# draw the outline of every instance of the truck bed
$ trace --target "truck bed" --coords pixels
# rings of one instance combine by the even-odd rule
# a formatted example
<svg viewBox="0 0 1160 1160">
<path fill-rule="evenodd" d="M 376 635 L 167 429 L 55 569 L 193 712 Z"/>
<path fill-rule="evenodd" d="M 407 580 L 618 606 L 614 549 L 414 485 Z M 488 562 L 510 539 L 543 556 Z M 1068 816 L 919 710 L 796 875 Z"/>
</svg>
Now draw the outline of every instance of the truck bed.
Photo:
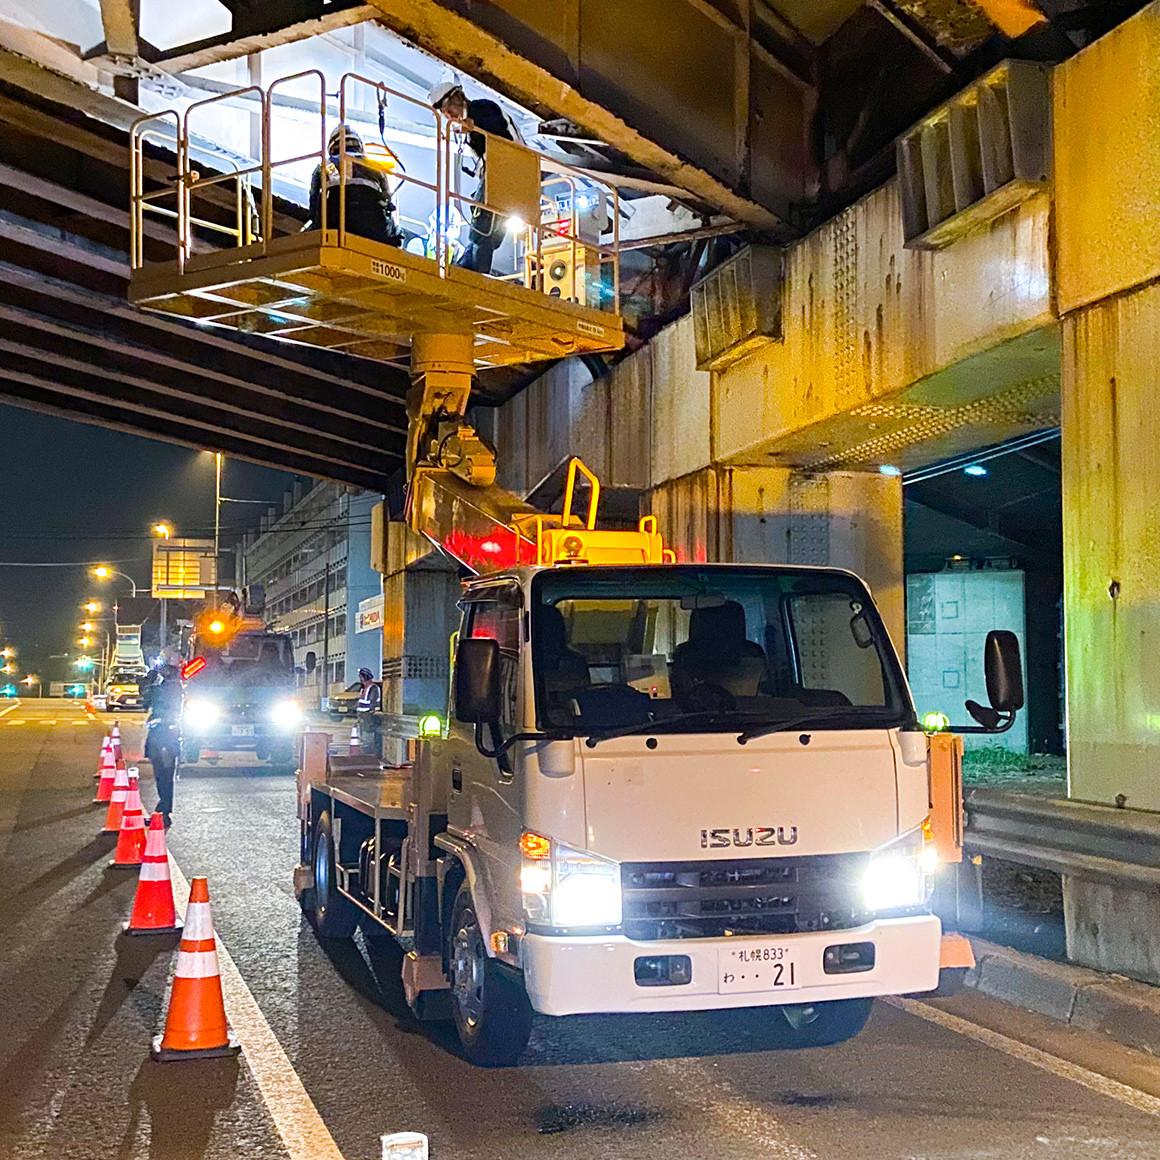
<svg viewBox="0 0 1160 1160">
<path fill-rule="evenodd" d="M 360 811 L 376 818 L 406 820 L 408 805 L 411 800 L 411 768 L 380 769 L 377 764 L 364 757 L 330 756 L 325 787 L 335 798 Z"/>
</svg>

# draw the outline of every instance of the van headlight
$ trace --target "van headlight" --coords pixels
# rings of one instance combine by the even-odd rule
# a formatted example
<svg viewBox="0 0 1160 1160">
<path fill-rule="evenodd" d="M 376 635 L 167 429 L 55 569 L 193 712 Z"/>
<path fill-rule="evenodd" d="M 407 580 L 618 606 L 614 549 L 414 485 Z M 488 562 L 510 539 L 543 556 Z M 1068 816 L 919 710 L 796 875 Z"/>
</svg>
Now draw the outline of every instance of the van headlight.
<svg viewBox="0 0 1160 1160">
<path fill-rule="evenodd" d="M 288 699 L 277 703 L 272 707 L 270 715 L 273 723 L 277 728 L 286 729 L 291 729 L 297 726 L 302 717 L 302 711 L 297 701 L 292 699 Z"/>
<path fill-rule="evenodd" d="M 194 730 L 204 730 L 211 726 L 218 717 L 218 706 L 212 702 L 196 698 L 191 698 L 185 701 L 183 716 L 183 723 L 188 727 Z"/>
<path fill-rule="evenodd" d="M 520 848 L 522 853 L 521 882 L 524 909 L 529 922 L 562 928 L 619 926 L 622 918 L 620 863 L 551 840 L 540 835 L 528 832 L 521 837 Z"/>
<path fill-rule="evenodd" d="M 933 890 L 933 872 L 937 862 L 930 827 L 925 823 L 872 852 L 863 883 L 865 903 L 868 909 L 880 914 L 887 912 L 913 909 L 927 906 Z"/>
</svg>

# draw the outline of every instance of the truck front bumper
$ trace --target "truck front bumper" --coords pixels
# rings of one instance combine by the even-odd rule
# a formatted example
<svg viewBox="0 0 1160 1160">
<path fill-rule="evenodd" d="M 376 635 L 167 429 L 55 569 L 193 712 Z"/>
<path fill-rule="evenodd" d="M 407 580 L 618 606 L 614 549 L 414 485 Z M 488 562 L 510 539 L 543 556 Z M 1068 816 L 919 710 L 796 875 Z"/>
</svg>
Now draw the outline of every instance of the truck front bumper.
<svg viewBox="0 0 1160 1160">
<path fill-rule="evenodd" d="M 935 915 L 878 920 L 853 929 L 793 935 L 744 938 L 634 941 L 623 936 L 557 937 L 529 934 L 522 939 L 521 954 L 525 983 L 534 1010 L 549 1015 L 682 1011 L 809 1003 L 850 998 L 905 994 L 933 990 L 939 982 L 941 923 Z M 719 950 L 775 945 L 793 946 L 797 986 L 793 989 L 721 993 L 719 989 Z M 688 956 L 691 961 L 691 981 L 677 985 L 639 985 L 633 966 L 639 957 Z M 823 970 L 823 954 L 829 946 L 867 942 L 875 944 L 874 967 L 857 973 L 829 974 Z"/>
</svg>

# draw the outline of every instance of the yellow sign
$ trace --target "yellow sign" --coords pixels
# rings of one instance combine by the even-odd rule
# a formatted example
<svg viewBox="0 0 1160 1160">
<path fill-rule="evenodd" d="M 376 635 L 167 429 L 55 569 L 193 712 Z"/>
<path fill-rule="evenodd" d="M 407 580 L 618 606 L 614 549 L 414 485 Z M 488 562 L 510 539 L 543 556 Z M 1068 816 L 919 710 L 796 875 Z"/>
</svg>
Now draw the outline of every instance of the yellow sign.
<svg viewBox="0 0 1160 1160">
<path fill-rule="evenodd" d="M 216 586 L 216 573 L 212 539 L 173 538 L 154 540 L 152 567 L 152 594 L 155 598 L 174 599 L 201 599 Z"/>
</svg>

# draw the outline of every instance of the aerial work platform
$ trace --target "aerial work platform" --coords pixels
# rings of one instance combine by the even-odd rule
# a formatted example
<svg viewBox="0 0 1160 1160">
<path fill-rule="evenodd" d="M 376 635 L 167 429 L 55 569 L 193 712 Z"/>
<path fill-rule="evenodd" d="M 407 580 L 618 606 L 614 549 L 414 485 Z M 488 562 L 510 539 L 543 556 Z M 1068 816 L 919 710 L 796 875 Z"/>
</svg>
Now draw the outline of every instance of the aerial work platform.
<svg viewBox="0 0 1160 1160">
<path fill-rule="evenodd" d="M 136 121 L 131 134 L 132 269 L 129 295 L 134 304 L 203 322 L 341 351 L 408 368 L 415 335 L 472 335 L 475 369 L 621 350 L 625 341 L 619 309 L 619 203 L 616 188 L 510 140 L 487 134 L 384 86 L 349 73 L 341 82 L 337 123 L 320 72 L 277 80 L 265 90 L 252 86 Z M 344 135 L 338 148 L 327 143 L 327 111 L 332 125 L 346 122 L 348 99 L 353 117 L 370 102 L 406 104 L 411 118 L 427 118 L 433 151 L 422 170 L 409 174 L 384 139 L 350 155 Z M 198 160 L 206 151 L 197 122 L 221 102 L 232 100 L 260 108 L 262 158 L 232 172 L 201 172 L 208 167 L 229 168 L 215 159 Z M 369 167 L 383 173 L 407 247 L 390 245 L 347 228 L 347 184 Z M 280 158 L 271 147 L 270 115 L 284 85 L 297 94 L 317 83 L 319 136 L 314 150 Z M 275 213 L 275 197 L 301 196 L 310 172 L 322 177 L 321 225 L 292 233 Z M 457 264 L 472 230 L 482 222 L 497 241 L 494 267 L 489 275 Z M 145 214 L 161 215 L 175 225 L 171 260 L 145 261 Z M 145 143 L 152 141 L 177 150 L 177 170 L 172 183 L 145 183 Z M 193 215 L 193 201 L 212 185 L 230 191 L 235 212 L 210 219 Z M 469 145 L 486 138 L 486 164 L 480 164 Z M 460 188 L 464 171 L 479 185 L 469 193 Z"/>
</svg>

